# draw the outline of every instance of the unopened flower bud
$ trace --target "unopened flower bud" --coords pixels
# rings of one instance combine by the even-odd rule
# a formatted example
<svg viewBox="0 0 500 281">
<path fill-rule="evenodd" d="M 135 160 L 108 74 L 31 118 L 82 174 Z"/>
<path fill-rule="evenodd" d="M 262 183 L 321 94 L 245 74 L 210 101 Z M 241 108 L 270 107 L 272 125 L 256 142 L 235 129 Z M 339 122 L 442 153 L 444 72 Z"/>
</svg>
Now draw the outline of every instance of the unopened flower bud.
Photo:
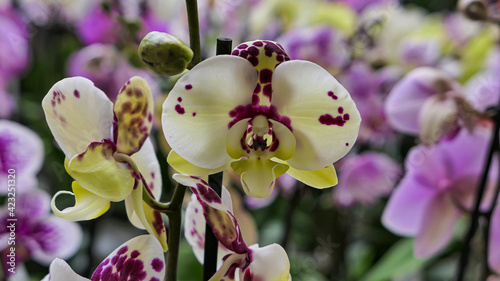
<svg viewBox="0 0 500 281">
<path fill-rule="evenodd" d="M 193 51 L 183 42 L 179 39 L 169 34 L 154 31 L 147 34 L 140 43 L 139 49 L 139 53 L 143 62 L 144 62 L 153 70 L 161 75 L 170 76 L 182 73 L 192 59 L 193 55 Z"/>
<path fill-rule="evenodd" d="M 488 19 L 488 4 L 483 0 L 460 0 L 458 3 L 458 7 L 461 12 L 468 18 L 472 20 L 483 21 Z"/>
</svg>

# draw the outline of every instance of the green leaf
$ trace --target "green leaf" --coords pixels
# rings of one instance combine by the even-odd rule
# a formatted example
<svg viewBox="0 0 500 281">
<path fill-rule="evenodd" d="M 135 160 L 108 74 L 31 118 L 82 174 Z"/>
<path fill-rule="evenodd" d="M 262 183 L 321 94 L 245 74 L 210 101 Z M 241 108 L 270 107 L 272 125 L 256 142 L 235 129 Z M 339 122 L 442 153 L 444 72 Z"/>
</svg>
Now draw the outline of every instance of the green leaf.
<svg viewBox="0 0 500 281">
<path fill-rule="evenodd" d="M 407 276 L 417 271 L 427 264 L 430 260 L 419 259 L 414 256 L 413 251 L 413 247 L 414 239 L 406 238 L 407 239 L 402 239 L 393 245 L 388 251 L 361 280 L 364 281 L 380 281 L 391 280 L 398 277 Z"/>
</svg>

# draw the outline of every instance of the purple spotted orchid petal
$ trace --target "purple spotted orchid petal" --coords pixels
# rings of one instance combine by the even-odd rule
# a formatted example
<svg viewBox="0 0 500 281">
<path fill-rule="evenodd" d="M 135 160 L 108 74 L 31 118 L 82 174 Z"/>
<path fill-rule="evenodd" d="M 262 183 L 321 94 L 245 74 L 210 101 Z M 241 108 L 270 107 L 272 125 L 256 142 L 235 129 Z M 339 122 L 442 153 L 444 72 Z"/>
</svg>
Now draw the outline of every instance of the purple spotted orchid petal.
<svg viewBox="0 0 500 281">
<path fill-rule="evenodd" d="M 161 173 L 159 164 L 152 141 L 149 137 L 144 143 L 139 151 L 133 154 L 131 157 L 145 181 L 149 190 L 155 199 L 159 200 L 162 190 L 162 184 Z M 127 213 L 129 219 L 133 225 L 139 228 L 144 228 L 144 227 L 135 213 L 133 206 L 133 201 L 132 196 L 128 196 L 125 201 Z"/>
<path fill-rule="evenodd" d="M 331 74 L 316 64 L 305 61 L 288 61 L 279 65 L 274 72 L 272 80 L 273 88 L 272 103 L 282 115 L 287 116 L 291 121 L 290 128 L 296 140 L 295 154 L 291 159 L 287 160 L 288 164 L 296 169 L 314 171 L 325 167 L 340 159 L 352 148 L 357 137 L 361 119 L 360 114 L 347 91 Z"/>
<path fill-rule="evenodd" d="M 99 142 L 105 139 L 111 140 L 111 130 L 113 119 L 113 104 L 103 92 L 94 86 L 90 80 L 80 77 L 73 77 L 64 79 L 55 84 L 44 98 L 42 104 L 49 127 L 56 140 L 68 159 L 72 159 L 76 155 L 84 152 L 89 144 L 93 142 Z"/>
<path fill-rule="evenodd" d="M 203 207 L 203 211 L 206 221 L 211 227 L 220 243 L 230 250 L 238 254 L 244 254 L 248 252 L 248 248 L 243 240 L 240 228 L 233 214 L 228 209 L 214 190 L 203 180 L 195 177 L 180 174 L 176 174 L 172 177 L 179 183 L 190 187 L 200 203 Z"/>
<path fill-rule="evenodd" d="M 161 212 L 155 210 L 143 201 L 143 189 L 145 188 L 141 180 L 137 188 L 133 189 L 132 192 L 127 200 L 130 200 L 129 206 L 127 212 L 131 221 L 136 227 L 140 228 L 144 228 L 160 242 L 163 251 L 167 251 L 168 247 L 166 237 L 166 231 Z"/>
<path fill-rule="evenodd" d="M 165 265 L 164 254 L 158 241 L 152 235 L 143 235 L 134 238 L 121 245 L 112 253 L 97 267 L 90 280 L 94 281 L 128 280 L 135 281 L 162 281 L 165 275 Z M 82 281 L 89 280 L 80 276 L 73 271 L 66 262 L 60 259 L 55 259 L 50 266 L 50 273 L 42 280 L 59 281 L 65 281 L 69 280 Z"/>
<path fill-rule="evenodd" d="M 8 178 L 12 180 L 12 176 L 9 178 L 9 170 L 11 170 L 11 174 L 15 174 L 16 187 L 18 188 L 18 192 L 32 188 L 36 185 L 36 175 L 40 169 L 43 161 L 43 144 L 39 136 L 30 129 L 12 121 L 4 120 L 0 120 L 0 180 L 7 183 Z M 9 190 L 5 187 L 0 194 L 4 194 Z"/>
<path fill-rule="evenodd" d="M 166 237 L 166 230 L 160 213 L 151 208 L 150 206 L 142 201 L 143 197 L 143 188 L 147 188 L 153 198 L 158 199 L 160 198 L 162 189 L 162 183 L 160 169 L 158 160 L 155 155 L 155 151 L 151 139 L 147 139 L 142 146 L 140 150 L 131 156 L 143 178 L 140 185 L 135 189 L 132 192 L 125 200 L 126 209 L 128 217 L 131 223 L 138 228 L 145 229 L 159 240 L 162 245 L 164 250 L 167 250 Z"/>
<path fill-rule="evenodd" d="M 183 158 L 195 165 L 203 168 L 210 169 L 221 167 L 231 159 L 226 151 L 226 137 L 231 126 L 239 120 L 234 121 L 236 108 L 243 107 L 251 103 L 252 95 L 258 78 L 255 70 L 249 62 L 241 58 L 233 56 L 217 56 L 206 60 L 199 64 L 179 80 L 168 96 L 163 106 L 162 122 L 165 137 L 170 146 Z"/>
<path fill-rule="evenodd" d="M 134 238 L 128 241 L 119 247 L 104 260 L 96 269 L 91 278 L 92 281 L 122 280 L 147 281 L 159 281 L 163 280 L 165 273 L 165 265 L 164 254 L 161 246 L 157 239 L 151 235 L 143 235 Z"/>
<path fill-rule="evenodd" d="M 204 260 L 205 233 L 206 221 L 204 215 L 203 207 L 198 200 L 196 195 L 192 193 L 191 199 L 186 208 L 184 227 L 184 235 L 188 243 L 191 245 L 193 252 L 200 263 L 203 264 Z M 224 187 L 222 187 L 222 199 L 225 206 L 232 212 L 232 206 L 231 197 L 228 190 Z M 218 268 L 222 265 L 223 257 L 232 253 L 219 242 L 218 253 Z"/>
<path fill-rule="evenodd" d="M 132 155 L 139 150 L 148 137 L 152 126 L 154 105 L 152 96 L 148 85 L 146 81 L 140 77 L 136 76 L 128 80 L 121 89 L 114 106 L 114 122 L 113 126 L 114 132 L 114 139 L 117 146 L 117 152 Z"/>
</svg>

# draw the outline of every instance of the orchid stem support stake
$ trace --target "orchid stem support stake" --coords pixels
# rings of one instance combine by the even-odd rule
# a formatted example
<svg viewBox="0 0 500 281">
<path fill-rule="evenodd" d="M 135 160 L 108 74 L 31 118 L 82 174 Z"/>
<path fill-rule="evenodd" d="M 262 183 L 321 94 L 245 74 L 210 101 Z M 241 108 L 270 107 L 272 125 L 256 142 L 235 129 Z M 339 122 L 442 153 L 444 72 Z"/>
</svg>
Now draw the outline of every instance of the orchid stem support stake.
<svg viewBox="0 0 500 281">
<path fill-rule="evenodd" d="M 210 226 L 206 223 L 205 240 L 204 262 L 203 265 L 203 281 L 207 281 L 214 275 L 217 270 L 218 244 L 219 243 L 217 239 L 213 233 Z M 227 55 L 231 54 L 232 46 L 232 40 L 228 38 L 218 38 L 217 41 L 216 51 L 216 55 Z M 224 173 L 220 172 L 209 176 L 208 183 L 215 192 L 221 197 L 222 186 L 223 174 Z"/>
</svg>

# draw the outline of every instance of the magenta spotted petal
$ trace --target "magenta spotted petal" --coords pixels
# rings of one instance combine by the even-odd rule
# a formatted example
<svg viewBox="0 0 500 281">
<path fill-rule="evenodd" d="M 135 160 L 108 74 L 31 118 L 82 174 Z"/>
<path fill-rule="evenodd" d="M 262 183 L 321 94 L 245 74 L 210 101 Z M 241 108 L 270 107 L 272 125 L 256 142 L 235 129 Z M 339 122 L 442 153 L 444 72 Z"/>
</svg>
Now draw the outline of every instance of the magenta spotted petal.
<svg viewBox="0 0 500 281">
<path fill-rule="evenodd" d="M 174 178 L 177 182 L 190 187 L 200 203 L 203 207 L 203 211 L 206 221 L 212 228 L 214 234 L 223 246 L 224 246 L 228 249 L 239 254 L 243 254 L 248 252 L 248 248 L 244 242 L 242 237 L 240 228 L 234 216 L 223 203 L 221 198 L 215 192 L 206 182 L 198 178 L 179 174 L 175 174 Z"/>
<path fill-rule="evenodd" d="M 184 228 L 184 235 L 187 241 L 191 246 L 196 257 L 202 265 L 204 261 L 205 233 L 206 221 L 204 215 L 203 207 L 198 200 L 196 195 L 192 193 L 191 199 L 187 206 L 185 215 Z M 221 196 L 225 206 L 232 212 L 232 207 L 231 196 L 225 187 L 222 187 L 222 196 Z M 218 252 L 218 267 L 222 266 L 223 257 L 232 252 L 219 243 Z"/>
<path fill-rule="evenodd" d="M 178 182 L 191 188 L 199 204 L 201 209 L 197 209 L 196 205 L 191 205 L 191 216 L 186 219 L 195 219 L 192 223 L 186 223 L 187 226 L 191 227 L 191 232 L 186 234 L 194 243 L 205 242 L 200 238 L 196 236 L 200 234 L 198 225 L 204 225 L 204 221 L 196 217 L 196 212 L 203 212 L 206 221 L 212 228 L 217 239 L 229 250 L 229 254 L 224 257 L 224 261 L 217 272 L 211 277 L 210 281 L 228 280 L 226 281 L 234 280 L 238 277 L 242 280 L 285 281 L 290 280 L 290 265 L 286 252 L 281 246 L 274 244 L 263 247 L 253 246 L 247 247 L 243 240 L 239 226 L 235 218 L 214 190 L 204 181 L 198 178 L 179 174 L 175 174 L 174 179 Z M 200 248 L 202 245 L 195 244 L 194 248 Z"/>
<path fill-rule="evenodd" d="M 8 191 L 7 186 L 8 180 L 14 180 L 17 192 L 22 192 L 32 188 L 36 185 L 36 175 L 40 170 L 43 160 L 43 144 L 40 138 L 36 133 L 24 126 L 15 122 L 6 120 L 0 120 L 0 180 L 6 184 L 6 188 L 1 189 L 0 194 L 4 194 Z"/>
<path fill-rule="evenodd" d="M 133 224 L 139 227 L 145 227 L 152 234 L 156 235 L 166 251 L 166 236 L 161 214 L 143 203 L 143 188 L 148 188 L 156 198 L 161 192 L 161 181 L 159 177 L 159 166 L 152 144 L 148 138 L 152 125 L 153 98 L 145 80 L 139 77 L 133 77 L 125 82 L 115 106 L 102 91 L 95 87 L 91 80 L 81 77 L 74 77 L 64 79 L 55 84 L 41 102 L 51 131 L 66 156 L 65 166 L 68 172 L 75 180 L 72 185 L 72 191 L 58 191 L 51 203 L 53 211 L 60 217 L 73 221 L 94 219 L 109 210 L 110 201 L 117 202 L 127 199 L 127 212 Z M 75 197 L 75 206 L 59 210 L 54 201 L 60 194 L 69 194 Z"/>
<path fill-rule="evenodd" d="M 112 253 L 97 267 L 90 280 L 94 281 L 109 281 L 116 280 L 139 281 L 162 281 L 165 275 L 165 262 L 162 248 L 158 241 L 152 235 L 143 235 L 134 238 L 121 245 Z M 65 261 L 57 259 L 52 262 L 50 269 L 50 273 L 42 280 L 59 281 L 85 281 L 89 280 L 80 276 L 73 271 Z"/>
</svg>

